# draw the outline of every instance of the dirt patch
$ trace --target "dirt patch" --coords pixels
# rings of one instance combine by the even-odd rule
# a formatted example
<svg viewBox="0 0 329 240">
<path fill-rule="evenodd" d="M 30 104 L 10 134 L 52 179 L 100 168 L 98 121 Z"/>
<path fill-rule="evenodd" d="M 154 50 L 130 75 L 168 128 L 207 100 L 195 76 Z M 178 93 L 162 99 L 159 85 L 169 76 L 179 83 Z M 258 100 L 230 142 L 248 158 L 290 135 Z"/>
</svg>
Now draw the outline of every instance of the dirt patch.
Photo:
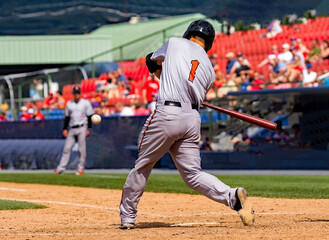
<svg viewBox="0 0 329 240">
<path fill-rule="evenodd" d="M 319 200 L 314 199 L 302 200 L 252 198 L 256 215 L 255 225 L 251 227 L 244 227 L 238 215 L 227 207 L 212 201 L 203 196 L 182 194 L 145 193 L 139 205 L 139 213 L 136 230 L 119 230 L 120 219 L 118 210 L 122 191 L 59 186 L 5 183 L 0 183 L 0 198 L 25 200 L 48 206 L 48 209 L 1 211 L 0 216 L 0 239 L 149 239 L 267 239 L 329 239 L 329 199 Z M 13 191 L 18 188 L 22 191 Z"/>
</svg>

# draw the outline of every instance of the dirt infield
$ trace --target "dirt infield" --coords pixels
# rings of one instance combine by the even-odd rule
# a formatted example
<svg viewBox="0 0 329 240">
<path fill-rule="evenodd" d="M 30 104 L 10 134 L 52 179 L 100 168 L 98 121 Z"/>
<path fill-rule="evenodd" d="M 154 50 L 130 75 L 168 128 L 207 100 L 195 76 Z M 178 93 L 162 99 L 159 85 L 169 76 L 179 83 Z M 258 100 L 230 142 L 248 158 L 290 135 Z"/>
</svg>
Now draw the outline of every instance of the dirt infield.
<svg viewBox="0 0 329 240">
<path fill-rule="evenodd" d="M 136 230 L 119 230 L 120 221 L 118 213 L 121 191 L 59 186 L 4 183 L 0 183 L 0 199 L 9 199 L 24 200 L 48 206 L 48 209 L 4 211 L 0 211 L 0 239 L 240 239 L 329 239 L 329 199 L 321 200 L 299 200 L 252 198 L 256 215 L 255 225 L 251 227 L 244 227 L 236 213 L 229 208 L 198 195 L 174 194 L 145 193 L 139 205 L 139 215 Z"/>
</svg>

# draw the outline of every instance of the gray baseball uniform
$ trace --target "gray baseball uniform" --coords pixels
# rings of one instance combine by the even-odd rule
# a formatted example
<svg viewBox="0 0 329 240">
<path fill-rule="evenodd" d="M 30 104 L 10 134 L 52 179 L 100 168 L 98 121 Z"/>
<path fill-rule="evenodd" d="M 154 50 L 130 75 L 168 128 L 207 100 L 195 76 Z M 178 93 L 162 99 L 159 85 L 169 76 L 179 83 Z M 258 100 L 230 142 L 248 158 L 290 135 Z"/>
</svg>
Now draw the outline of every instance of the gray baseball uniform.
<svg viewBox="0 0 329 240">
<path fill-rule="evenodd" d="M 120 207 L 121 224 L 134 223 L 137 217 L 137 204 L 144 191 L 148 178 L 155 163 L 168 151 L 169 151 L 178 170 L 187 186 L 204 195 L 211 199 L 229 206 L 233 208 L 236 201 L 235 192 L 237 188 L 231 188 L 223 183 L 217 178 L 201 170 L 201 163 L 199 146 L 200 136 L 200 126 L 201 122 L 199 113 L 195 108 L 196 103 L 199 107 L 202 100 L 214 81 L 215 75 L 210 61 L 206 53 L 202 47 L 196 43 L 183 38 L 171 38 L 158 50 L 152 55 L 152 59 L 162 59 L 162 70 L 160 80 L 159 99 L 155 110 L 146 122 L 139 138 L 139 154 L 134 167 L 129 174 L 123 189 Z M 170 101 L 176 104 L 170 104 Z M 179 102 L 180 107 L 176 105 Z"/>
<path fill-rule="evenodd" d="M 84 99 L 79 99 L 81 100 L 77 103 L 73 100 L 68 102 L 65 109 L 65 116 L 70 117 L 68 134 L 65 143 L 61 160 L 57 168 L 58 172 L 62 172 L 65 170 L 70 158 L 70 154 L 74 145 L 77 139 L 79 147 L 79 160 L 78 171 L 84 171 L 85 162 L 86 154 L 86 134 L 88 119 L 87 121 L 87 116 L 91 116 L 93 114 L 93 110 L 90 102 Z"/>
</svg>

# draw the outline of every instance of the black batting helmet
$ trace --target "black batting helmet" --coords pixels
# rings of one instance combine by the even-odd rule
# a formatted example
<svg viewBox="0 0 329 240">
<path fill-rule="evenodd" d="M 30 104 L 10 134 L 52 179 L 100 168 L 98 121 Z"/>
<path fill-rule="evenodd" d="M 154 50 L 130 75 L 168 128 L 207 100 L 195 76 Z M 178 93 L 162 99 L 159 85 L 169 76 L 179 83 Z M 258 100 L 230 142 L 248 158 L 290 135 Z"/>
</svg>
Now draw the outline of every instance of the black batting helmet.
<svg viewBox="0 0 329 240">
<path fill-rule="evenodd" d="M 207 52 L 211 49 L 215 36 L 215 32 L 214 28 L 212 24 L 205 20 L 196 20 L 191 23 L 185 32 L 183 36 L 183 38 L 190 39 L 192 35 L 193 36 L 198 36 L 205 40 L 205 51 Z"/>
<path fill-rule="evenodd" d="M 75 94 L 80 94 L 81 92 L 81 88 L 77 85 L 75 85 L 72 89 L 72 93 Z"/>
</svg>

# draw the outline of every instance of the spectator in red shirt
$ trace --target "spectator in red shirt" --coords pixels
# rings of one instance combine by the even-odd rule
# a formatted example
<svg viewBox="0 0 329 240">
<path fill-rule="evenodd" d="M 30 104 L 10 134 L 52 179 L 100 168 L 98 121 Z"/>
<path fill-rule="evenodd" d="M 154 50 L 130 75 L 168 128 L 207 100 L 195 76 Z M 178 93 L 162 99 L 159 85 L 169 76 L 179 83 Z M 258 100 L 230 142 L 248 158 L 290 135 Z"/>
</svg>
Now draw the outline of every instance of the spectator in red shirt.
<svg viewBox="0 0 329 240">
<path fill-rule="evenodd" d="M 33 118 L 36 120 L 43 120 L 44 119 L 44 115 L 42 114 L 38 108 L 35 108 L 33 114 Z"/>
<path fill-rule="evenodd" d="M 134 115 L 136 116 L 140 116 L 149 115 L 150 113 L 150 111 L 143 106 L 138 100 L 134 100 L 136 101 L 133 101 L 133 105 Z"/>
<path fill-rule="evenodd" d="M 134 95 L 139 96 L 140 94 L 139 95 L 139 90 L 136 83 L 133 78 L 128 78 L 127 87 L 128 92 L 129 90 L 129 95 Z"/>
<path fill-rule="evenodd" d="M 28 110 L 26 106 L 22 106 L 21 109 L 21 116 L 19 118 L 20 121 L 27 121 L 31 119 L 31 115 L 26 111 Z"/>
<path fill-rule="evenodd" d="M 264 88 L 264 82 L 263 80 L 259 78 L 259 76 L 258 72 L 255 72 L 253 76 L 253 77 L 250 78 L 250 83 L 251 85 L 247 87 L 247 90 L 252 91 L 260 90 Z"/>
<path fill-rule="evenodd" d="M 159 88 L 159 83 L 154 74 L 152 74 L 145 83 L 143 89 L 143 95 L 144 103 L 150 103 L 153 101 L 153 97 L 156 96 L 157 96 Z"/>
<path fill-rule="evenodd" d="M 53 108 L 55 107 L 56 99 L 56 95 L 55 97 L 53 93 L 49 93 L 49 96 L 44 99 L 44 108 Z"/>
<path fill-rule="evenodd" d="M 3 121 L 8 121 L 8 118 L 5 111 L 0 111 L 0 122 Z"/>
</svg>

